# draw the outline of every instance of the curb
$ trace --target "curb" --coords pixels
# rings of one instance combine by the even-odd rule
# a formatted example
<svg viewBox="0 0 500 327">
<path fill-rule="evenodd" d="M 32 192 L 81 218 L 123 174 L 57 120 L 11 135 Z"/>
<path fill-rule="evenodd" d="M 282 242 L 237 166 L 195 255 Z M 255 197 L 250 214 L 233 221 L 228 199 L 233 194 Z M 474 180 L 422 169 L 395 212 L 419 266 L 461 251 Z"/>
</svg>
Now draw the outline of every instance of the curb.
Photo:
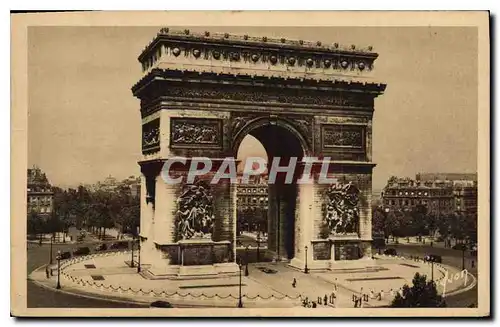
<svg viewBox="0 0 500 327">
<path fill-rule="evenodd" d="M 180 299 L 166 299 L 162 297 L 153 297 L 149 299 L 134 300 L 126 299 L 122 297 L 105 294 L 98 294 L 80 289 L 76 289 L 70 286 L 65 286 L 70 289 L 57 289 L 48 285 L 38 278 L 36 279 L 32 277 L 33 273 L 41 274 L 40 270 L 45 269 L 46 265 L 42 265 L 31 272 L 28 279 L 38 286 L 42 287 L 49 290 L 83 298 L 127 304 L 140 305 L 148 308 L 152 302 L 164 300 L 169 302 L 176 307 L 183 308 L 181 307 L 198 308 L 211 308 L 215 307 L 228 308 L 236 307 L 236 305 L 228 304 L 224 304 L 220 306 L 214 305 L 213 302 L 203 304 L 203 302 L 195 300 L 187 301 L 180 301 Z M 76 262 L 73 260 L 65 262 L 65 266 L 70 265 L 79 261 L 83 261 L 92 258 L 93 254 L 89 256 L 80 256 Z M 114 252 L 111 254 L 126 254 L 127 250 L 123 252 Z M 61 266 L 61 270 L 66 267 Z M 97 256 L 106 256 L 101 254 Z M 238 299 L 234 299 L 235 302 Z M 243 299 L 244 303 L 245 299 Z"/>
<path fill-rule="evenodd" d="M 51 291 L 78 297 L 91 299 L 96 300 L 113 302 L 117 303 L 121 303 L 139 305 L 148 305 L 152 302 L 142 302 L 129 300 L 125 300 L 119 299 L 112 297 L 101 297 L 87 292 L 81 291 L 82 292 L 71 291 L 60 289 L 53 288 L 48 285 L 37 280 L 32 278 L 31 276 L 33 272 L 37 272 L 40 270 L 45 269 L 46 265 L 42 265 L 31 272 L 27 279 L 32 282 L 38 286 Z"/>
<path fill-rule="evenodd" d="M 467 286 L 464 288 L 459 289 L 446 294 L 443 297 L 445 298 L 450 296 L 454 296 L 463 293 L 472 289 L 477 285 L 477 278 L 473 275 L 471 273 L 467 272 L 468 276 L 470 276 L 473 280 L 473 282 L 468 286 Z"/>
</svg>

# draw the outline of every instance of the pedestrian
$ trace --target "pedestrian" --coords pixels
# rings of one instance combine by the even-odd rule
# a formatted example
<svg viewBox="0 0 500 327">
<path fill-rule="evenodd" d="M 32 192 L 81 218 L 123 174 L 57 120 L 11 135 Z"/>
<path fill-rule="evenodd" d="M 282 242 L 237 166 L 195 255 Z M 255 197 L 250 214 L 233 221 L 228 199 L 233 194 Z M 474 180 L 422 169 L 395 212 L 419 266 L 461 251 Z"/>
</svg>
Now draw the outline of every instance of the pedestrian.
<svg viewBox="0 0 500 327">
<path fill-rule="evenodd" d="M 297 284 L 296 278 L 293 278 L 292 285 L 293 288 L 297 287 L 296 286 L 296 282 Z"/>
<path fill-rule="evenodd" d="M 323 303 L 325 306 L 328 304 L 328 296 L 325 294 L 324 296 Z"/>
<path fill-rule="evenodd" d="M 471 268 L 475 268 L 475 261 L 473 260 L 471 260 Z"/>
<path fill-rule="evenodd" d="M 49 271 L 49 267 L 47 264 L 45 271 L 46 269 L 46 278 L 49 279 L 50 277 Z"/>
</svg>

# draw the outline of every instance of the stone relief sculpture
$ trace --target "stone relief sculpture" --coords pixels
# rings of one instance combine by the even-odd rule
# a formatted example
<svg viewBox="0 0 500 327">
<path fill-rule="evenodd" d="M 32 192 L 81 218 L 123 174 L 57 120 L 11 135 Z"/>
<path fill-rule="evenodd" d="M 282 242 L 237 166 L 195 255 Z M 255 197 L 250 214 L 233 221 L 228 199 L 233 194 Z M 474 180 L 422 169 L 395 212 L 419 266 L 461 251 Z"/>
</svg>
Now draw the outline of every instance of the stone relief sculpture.
<svg viewBox="0 0 500 327">
<path fill-rule="evenodd" d="M 361 147 L 363 144 L 363 132 L 361 128 L 356 128 L 340 130 L 335 129 L 325 128 L 324 131 L 324 145 L 328 146 L 353 147 Z"/>
<path fill-rule="evenodd" d="M 213 204 L 213 198 L 210 192 L 209 185 L 202 181 L 198 181 L 193 184 L 186 185 L 182 193 L 177 200 L 178 209 L 177 214 L 177 238 L 180 240 L 184 240 L 194 238 L 211 238 L 214 223 Z"/>
<path fill-rule="evenodd" d="M 143 137 L 144 147 L 151 147 L 157 145 L 159 142 L 159 128 L 155 128 L 144 132 Z"/>
<path fill-rule="evenodd" d="M 212 144 L 216 145 L 219 144 L 219 126 L 215 124 L 202 124 L 190 123 L 183 121 L 177 121 L 173 124 L 172 133 L 172 143 L 177 144 Z"/>
<path fill-rule="evenodd" d="M 350 182 L 346 184 L 334 184 L 329 187 L 326 193 L 327 200 L 324 220 L 332 234 L 345 234 L 358 232 L 357 227 L 359 223 L 359 211 L 358 206 L 360 190 Z"/>
<path fill-rule="evenodd" d="M 157 119 L 143 125 L 142 140 L 142 145 L 143 153 L 151 152 L 158 149 L 160 145 L 160 133 L 159 120 Z"/>
</svg>

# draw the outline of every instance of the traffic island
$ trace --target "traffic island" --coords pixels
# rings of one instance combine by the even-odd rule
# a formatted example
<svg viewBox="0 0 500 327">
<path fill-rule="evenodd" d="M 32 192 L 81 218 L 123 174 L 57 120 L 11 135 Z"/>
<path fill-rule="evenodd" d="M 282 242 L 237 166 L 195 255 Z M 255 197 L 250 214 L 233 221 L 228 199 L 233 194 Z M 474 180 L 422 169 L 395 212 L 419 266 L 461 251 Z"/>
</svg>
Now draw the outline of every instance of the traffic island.
<svg viewBox="0 0 500 327">
<path fill-rule="evenodd" d="M 249 265 L 249 276 L 243 276 L 245 270 L 242 265 L 242 275 L 213 278 L 202 277 L 187 279 L 149 279 L 125 263 L 130 257 L 130 252 L 104 253 L 70 259 L 61 263 L 61 278 L 62 291 L 105 299 L 120 299 L 126 302 L 148 304 L 160 300 L 169 302 L 175 306 L 190 307 L 237 307 L 241 296 L 244 307 L 300 307 L 306 303 L 332 307 L 352 308 L 357 303 L 353 300 L 364 297 L 363 305 L 367 307 L 387 307 L 404 284 L 410 284 L 415 273 L 428 274 L 428 264 L 423 262 L 415 262 L 407 259 L 387 257 L 367 260 L 366 265 L 360 265 L 360 261 L 355 265 L 341 267 L 325 272 L 312 272 L 308 274 L 291 268 L 286 263 L 254 263 Z M 40 269 L 29 277 L 36 282 L 43 283 L 49 287 L 54 287 L 57 274 L 54 270 L 49 278 L 45 275 L 44 270 Z M 444 278 L 447 270 L 450 276 L 455 276 L 455 270 L 448 270 L 443 266 L 437 266 L 435 273 L 437 283 Z M 453 292 L 462 287 L 457 282 L 447 285 L 447 292 Z M 335 298 L 334 303 L 324 303 L 324 298 Z"/>
</svg>

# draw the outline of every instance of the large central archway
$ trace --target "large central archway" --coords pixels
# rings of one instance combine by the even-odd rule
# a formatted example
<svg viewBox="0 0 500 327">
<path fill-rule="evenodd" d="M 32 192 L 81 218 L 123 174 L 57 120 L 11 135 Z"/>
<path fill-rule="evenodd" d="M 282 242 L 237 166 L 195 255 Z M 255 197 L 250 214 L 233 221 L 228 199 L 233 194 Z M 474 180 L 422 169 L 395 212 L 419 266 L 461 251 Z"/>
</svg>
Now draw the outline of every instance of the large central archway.
<svg viewBox="0 0 500 327">
<path fill-rule="evenodd" d="M 286 173 L 277 173 L 275 182 L 268 184 L 268 204 L 267 249 L 273 253 L 275 258 L 279 260 L 289 260 L 294 257 L 296 244 L 295 240 L 297 199 L 298 189 L 297 183 L 298 171 L 297 169 L 290 184 L 285 182 Z M 263 146 L 266 152 L 268 167 L 269 169 L 275 160 L 282 167 L 288 166 L 292 157 L 299 165 L 304 156 L 309 152 L 309 147 L 300 132 L 286 120 L 269 117 L 260 117 L 249 122 L 235 138 L 233 144 L 235 156 L 244 137 L 250 135 L 256 138 Z"/>
</svg>

